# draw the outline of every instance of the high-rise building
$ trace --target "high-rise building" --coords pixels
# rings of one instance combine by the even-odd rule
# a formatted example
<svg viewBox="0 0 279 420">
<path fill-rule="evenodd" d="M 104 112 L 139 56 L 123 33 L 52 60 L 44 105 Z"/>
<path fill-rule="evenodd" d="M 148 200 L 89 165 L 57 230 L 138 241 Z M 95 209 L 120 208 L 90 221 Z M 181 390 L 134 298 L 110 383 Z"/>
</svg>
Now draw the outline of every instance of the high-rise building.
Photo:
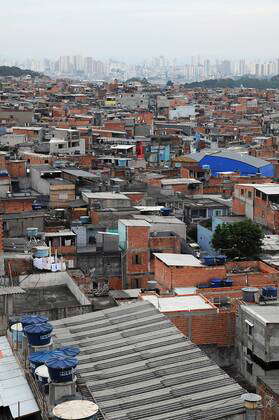
<svg viewBox="0 0 279 420">
<path fill-rule="evenodd" d="M 84 70 L 86 74 L 92 74 L 93 70 L 93 58 L 91 57 L 85 57 L 84 60 Z"/>
<path fill-rule="evenodd" d="M 245 59 L 241 59 L 243 60 L 240 60 L 239 65 L 239 74 L 242 75 L 246 74 L 246 66 Z"/>
<path fill-rule="evenodd" d="M 72 69 L 70 56 L 61 56 L 59 59 L 59 72 L 64 73 L 70 73 Z"/>
<path fill-rule="evenodd" d="M 84 61 L 82 56 L 80 55 L 76 55 L 72 57 L 72 61 L 73 71 L 76 72 L 83 71 L 84 69 Z"/>
</svg>

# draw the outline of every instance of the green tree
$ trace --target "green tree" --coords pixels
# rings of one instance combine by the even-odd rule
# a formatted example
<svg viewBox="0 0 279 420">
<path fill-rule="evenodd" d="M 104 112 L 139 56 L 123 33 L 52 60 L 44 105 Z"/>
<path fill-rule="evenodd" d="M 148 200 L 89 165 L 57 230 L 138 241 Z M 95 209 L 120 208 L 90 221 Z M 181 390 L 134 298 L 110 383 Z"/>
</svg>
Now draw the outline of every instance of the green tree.
<svg viewBox="0 0 279 420">
<path fill-rule="evenodd" d="M 215 250 L 220 252 L 230 258 L 253 258 L 258 256 L 261 252 L 262 240 L 264 236 L 263 232 L 260 226 L 248 219 L 243 221 L 231 224 L 225 223 L 217 226 L 212 239 L 212 245 Z"/>
</svg>

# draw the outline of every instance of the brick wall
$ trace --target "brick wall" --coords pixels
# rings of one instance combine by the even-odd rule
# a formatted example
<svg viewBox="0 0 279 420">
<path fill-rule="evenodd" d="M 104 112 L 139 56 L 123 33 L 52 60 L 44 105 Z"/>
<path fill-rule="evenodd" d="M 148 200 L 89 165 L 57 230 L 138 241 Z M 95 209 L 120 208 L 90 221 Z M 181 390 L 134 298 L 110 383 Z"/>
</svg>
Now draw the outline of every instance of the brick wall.
<svg viewBox="0 0 279 420">
<path fill-rule="evenodd" d="M 75 208 L 71 210 L 71 220 L 79 220 L 81 216 L 87 216 L 88 212 L 87 208 Z"/>
<path fill-rule="evenodd" d="M 10 275 L 10 274 L 14 277 L 18 275 L 26 274 L 26 273 L 30 274 L 33 272 L 33 268 L 31 259 L 23 258 L 22 259 L 18 258 L 12 259 L 14 258 L 7 258 L 9 259 L 5 259 L 5 269 L 7 274 Z"/>
<path fill-rule="evenodd" d="M 64 208 L 68 207 L 69 202 L 74 201 L 75 199 L 75 186 L 74 184 L 70 184 L 68 185 L 51 185 L 50 187 L 50 191 L 49 195 L 50 199 L 50 207 L 55 208 Z"/>
<path fill-rule="evenodd" d="M 122 278 L 118 276 L 111 276 L 108 280 L 109 288 L 115 290 L 121 290 L 122 288 Z"/>
<path fill-rule="evenodd" d="M 215 277 L 222 278 L 226 278 L 226 271 L 225 266 L 207 267 L 191 267 L 187 266 L 183 267 L 178 267 L 174 266 L 170 267 L 165 264 L 157 258 L 155 256 L 154 272 L 155 272 L 154 276 L 157 281 L 162 289 L 170 289 L 176 287 L 187 287 L 196 286 L 201 283 L 208 283 L 209 280 Z"/>
<path fill-rule="evenodd" d="M 6 166 L 10 176 L 13 177 L 22 177 L 26 176 L 26 161 L 22 161 L 16 160 L 18 161 L 8 161 L 6 162 Z"/>
<path fill-rule="evenodd" d="M 214 344 L 218 346 L 231 346 L 234 344 L 235 328 L 235 313 L 229 312 L 210 313 L 206 310 L 204 311 L 199 311 L 198 315 L 193 312 L 187 314 L 187 316 L 173 312 L 174 313 L 165 313 L 180 331 L 191 339 L 195 344 L 199 345 Z"/>
<path fill-rule="evenodd" d="M 23 212 L 32 211 L 32 206 L 33 198 L 29 198 L 25 197 L 26 198 L 20 198 L 16 199 L 12 198 L 2 199 L 0 201 L 0 213 L 4 213 L 8 214 L 19 213 Z"/>
<path fill-rule="evenodd" d="M 271 389 L 259 378 L 258 379 L 257 393 L 262 396 L 262 404 L 263 408 L 262 408 L 260 416 L 261 420 L 278 420 L 279 418 L 279 398 L 278 394 Z"/>
</svg>

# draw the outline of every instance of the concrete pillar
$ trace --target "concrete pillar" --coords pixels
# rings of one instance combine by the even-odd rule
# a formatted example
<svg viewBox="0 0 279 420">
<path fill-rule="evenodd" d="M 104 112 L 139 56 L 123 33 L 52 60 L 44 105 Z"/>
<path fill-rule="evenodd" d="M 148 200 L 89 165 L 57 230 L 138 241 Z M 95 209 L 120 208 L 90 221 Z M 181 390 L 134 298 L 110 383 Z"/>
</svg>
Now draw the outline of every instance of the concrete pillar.
<svg viewBox="0 0 279 420">
<path fill-rule="evenodd" d="M 58 383 L 50 382 L 49 387 L 49 399 L 50 407 L 52 408 L 56 405 L 58 401 L 64 397 L 74 396 L 76 393 L 76 378 L 74 378 L 74 380 L 70 382 L 60 383 Z"/>
<path fill-rule="evenodd" d="M 6 295 L 5 297 L 6 301 L 6 304 L 7 316 L 12 316 L 14 312 L 14 297 L 11 293 L 10 295 Z"/>
</svg>

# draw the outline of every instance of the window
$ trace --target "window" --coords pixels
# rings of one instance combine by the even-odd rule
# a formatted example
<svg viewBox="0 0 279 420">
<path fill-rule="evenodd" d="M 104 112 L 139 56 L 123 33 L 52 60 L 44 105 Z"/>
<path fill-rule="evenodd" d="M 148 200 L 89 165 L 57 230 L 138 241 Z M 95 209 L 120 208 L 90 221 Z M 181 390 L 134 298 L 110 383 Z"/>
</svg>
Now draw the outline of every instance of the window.
<svg viewBox="0 0 279 420">
<path fill-rule="evenodd" d="M 207 210 L 205 209 L 200 209 L 199 212 L 199 217 L 204 218 L 208 217 L 207 216 Z"/>
<path fill-rule="evenodd" d="M 246 361 L 246 369 L 249 374 L 252 375 L 253 369 L 253 363 L 248 361 Z"/>
<path fill-rule="evenodd" d="M 66 192 L 62 192 L 58 194 L 58 196 L 60 200 L 64 200 L 68 199 L 68 193 Z"/>
<path fill-rule="evenodd" d="M 74 238 L 70 237 L 61 237 L 61 246 L 74 246 L 75 242 Z"/>
<path fill-rule="evenodd" d="M 262 200 L 266 201 L 267 197 L 268 196 L 264 193 L 262 193 Z"/>
<path fill-rule="evenodd" d="M 139 288 L 140 288 L 140 279 L 136 278 L 137 279 L 132 279 L 131 283 L 131 287 L 136 289 Z"/>
<path fill-rule="evenodd" d="M 248 198 L 250 198 L 251 200 L 252 196 L 252 192 L 250 191 L 248 191 Z"/>
<path fill-rule="evenodd" d="M 244 189 L 241 189 L 241 195 L 244 195 Z"/>
<path fill-rule="evenodd" d="M 246 320 L 245 321 L 247 330 L 247 334 L 250 336 L 254 335 L 253 334 L 253 330 L 254 326 L 250 321 Z"/>
<path fill-rule="evenodd" d="M 259 198 L 261 197 L 261 192 L 258 190 L 256 190 L 256 197 L 260 197 Z"/>
<path fill-rule="evenodd" d="M 136 254 L 137 255 L 133 255 L 132 258 L 132 263 L 138 265 L 142 264 L 142 261 L 141 256 Z"/>
</svg>

